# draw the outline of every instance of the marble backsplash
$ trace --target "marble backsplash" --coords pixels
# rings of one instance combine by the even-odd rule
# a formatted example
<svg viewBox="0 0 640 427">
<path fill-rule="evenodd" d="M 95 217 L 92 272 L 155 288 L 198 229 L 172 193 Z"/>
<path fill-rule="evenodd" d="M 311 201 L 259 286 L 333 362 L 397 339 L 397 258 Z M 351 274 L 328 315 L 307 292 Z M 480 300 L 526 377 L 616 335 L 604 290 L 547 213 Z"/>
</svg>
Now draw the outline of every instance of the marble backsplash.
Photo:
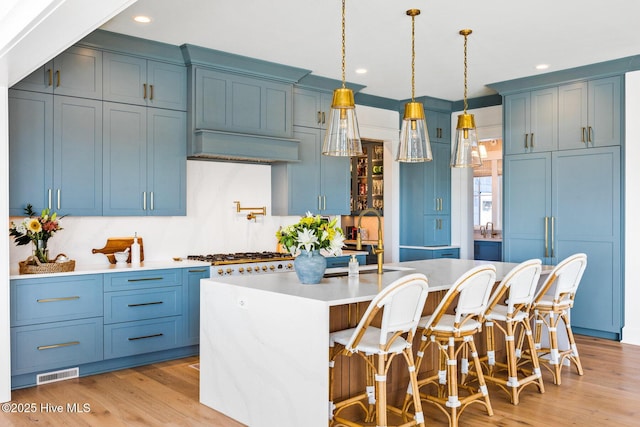
<svg viewBox="0 0 640 427">
<path fill-rule="evenodd" d="M 275 233 L 280 226 L 296 222 L 299 217 L 271 216 L 271 171 L 269 165 L 200 161 L 187 161 L 187 215 L 179 217 L 65 217 L 60 222 L 63 229 L 55 234 L 49 242 L 50 256 L 65 253 L 78 263 L 93 264 L 107 264 L 108 260 L 104 254 L 92 254 L 92 248 L 102 248 L 109 237 L 133 236 L 136 231 L 143 239 L 145 260 L 161 261 L 193 254 L 252 251 L 275 251 L 277 245 Z M 247 221 L 245 213 L 236 213 L 235 200 L 239 200 L 243 206 L 256 207 L 267 206 L 267 216 L 258 216 L 256 221 Z M 31 245 L 19 246 L 11 244 L 10 259 L 12 266 L 31 254 Z"/>
</svg>

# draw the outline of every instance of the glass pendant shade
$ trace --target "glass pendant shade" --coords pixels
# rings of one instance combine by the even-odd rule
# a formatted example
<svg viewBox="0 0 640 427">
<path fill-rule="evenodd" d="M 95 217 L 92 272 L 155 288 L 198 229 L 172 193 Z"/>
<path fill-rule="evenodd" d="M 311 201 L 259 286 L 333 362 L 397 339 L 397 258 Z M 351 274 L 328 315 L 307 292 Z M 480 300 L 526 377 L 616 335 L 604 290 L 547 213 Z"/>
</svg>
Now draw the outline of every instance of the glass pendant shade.
<svg viewBox="0 0 640 427">
<path fill-rule="evenodd" d="M 416 102 L 410 102 L 405 105 L 405 111 L 401 129 L 400 142 L 396 158 L 396 161 L 403 162 L 423 162 L 432 160 L 432 155 L 429 137 L 422 103 Z"/>
<path fill-rule="evenodd" d="M 482 165 L 478 144 L 477 136 L 474 117 L 472 114 L 462 114 L 458 116 L 458 121 L 456 131 L 456 136 L 452 153 L 450 167 L 476 167 Z"/>
<path fill-rule="evenodd" d="M 322 155 L 333 156 L 356 156 L 363 155 L 363 153 L 359 131 L 355 110 L 354 96 L 351 89 L 341 88 L 334 90 L 332 105 L 329 116 L 329 121 L 324 140 L 322 151 Z"/>
</svg>

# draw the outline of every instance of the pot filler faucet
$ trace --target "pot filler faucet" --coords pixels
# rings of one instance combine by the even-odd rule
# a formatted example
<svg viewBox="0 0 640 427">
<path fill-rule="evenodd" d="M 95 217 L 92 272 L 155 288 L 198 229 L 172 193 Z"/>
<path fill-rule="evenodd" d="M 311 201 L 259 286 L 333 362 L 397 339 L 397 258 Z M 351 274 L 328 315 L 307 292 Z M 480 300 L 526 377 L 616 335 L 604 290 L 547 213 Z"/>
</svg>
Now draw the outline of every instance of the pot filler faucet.
<svg viewBox="0 0 640 427">
<path fill-rule="evenodd" d="M 357 227 L 357 250 L 362 250 L 362 240 L 360 231 L 362 218 L 366 213 L 372 213 L 376 215 L 378 220 L 378 244 L 377 248 L 372 248 L 372 253 L 377 255 L 377 273 L 382 275 L 383 271 L 383 254 L 384 254 L 381 216 L 378 210 L 371 208 L 369 208 L 364 210 L 359 214 Z"/>
</svg>

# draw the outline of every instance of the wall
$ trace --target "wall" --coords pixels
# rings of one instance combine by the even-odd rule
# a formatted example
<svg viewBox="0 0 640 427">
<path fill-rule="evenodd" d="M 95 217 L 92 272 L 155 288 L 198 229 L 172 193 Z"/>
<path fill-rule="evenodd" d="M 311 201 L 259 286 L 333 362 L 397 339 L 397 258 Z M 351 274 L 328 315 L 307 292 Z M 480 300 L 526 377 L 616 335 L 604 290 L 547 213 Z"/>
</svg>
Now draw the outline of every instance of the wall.
<svg viewBox="0 0 640 427">
<path fill-rule="evenodd" d="M 637 189 L 634 184 L 640 183 L 640 169 L 637 164 L 640 160 L 640 131 L 635 120 L 626 120 L 625 141 L 625 175 L 624 180 L 627 184 L 624 188 L 625 211 L 624 218 L 629 220 L 624 221 L 624 232 L 625 240 L 624 253 L 625 258 L 623 263 L 625 288 L 624 293 L 624 306 L 625 314 L 622 335 L 622 342 L 640 345 L 640 313 L 637 304 L 640 299 L 640 286 L 638 286 L 638 278 L 640 274 L 640 267 L 637 262 L 640 252 L 637 241 L 634 237 L 640 236 L 640 221 L 630 219 L 640 218 L 640 200 Z M 625 116 L 628 118 L 640 116 L 640 71 L 626 73 L 625 86 Z"/>
</svg>

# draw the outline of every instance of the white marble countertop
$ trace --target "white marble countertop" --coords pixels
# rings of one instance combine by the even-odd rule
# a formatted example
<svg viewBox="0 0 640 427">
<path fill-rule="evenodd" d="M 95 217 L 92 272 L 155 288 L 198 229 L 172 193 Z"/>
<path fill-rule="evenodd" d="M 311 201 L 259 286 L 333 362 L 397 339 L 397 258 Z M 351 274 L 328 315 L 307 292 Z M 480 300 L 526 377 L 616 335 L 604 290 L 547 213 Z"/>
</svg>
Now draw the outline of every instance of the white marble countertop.
<svg viewBox="0 0 640 427">
<path fill-rule="evenodd" d="M 495 265 L 497 270 L 497 280 L 501 280 L 516 263 L 511 263 L 453 259 L 447 258 L 386 264 L 383 267 L 397 271 L 387 271 L 380 275 L 375 272 L 377 265 L 367 265 L 360 268 L 361 272 L 356 280 L 346 276 L 340 277 L 323 278 L 319 284 L 313 285 L 302 285 L 294 272 L 264 275 L 259 276 L 259 280 L 250 276 L 232 276 L 220 278 L 203 279 L 202 283 L 210 282 L 214 287 L 216 283 L 231 284 L 242 287 L 294 297 L 303 298 L 323 302 L 330 306 L 346 304 L 364 301 L 369 301 L 385 287 L 400 277 L 416 272 L 420 272 L 426 275 L 429 281 L 430 291 L 446 290 L 466 271 L 478 265 L 491 264 Z M 347 272 L 346 268 L 327 269 L 327 273 Z"/>
<path fill-rule="evenodd" d="M 10 271 L 10 280 L 21 279 L 25 279 L 51 277 L 58 277 L 66 275 L 78 275 L 108 273 L 116 273 L 160 269 L 184 268 L 195 267 L 209 267 L 210 263 L 199 261 L 187 260 L 185 259 L 181 261 L 168 260 L 166 261 L 144 261 L 138 266 L 134 266 L 130 264 L 119 265 L 117 264 L 101 264 L 97 265 L 81 264 L 76 263 L 74 271 L 59 273 L 35 274 L 19 274 L 19 265 L 12 265 Z"/>
</svg>

